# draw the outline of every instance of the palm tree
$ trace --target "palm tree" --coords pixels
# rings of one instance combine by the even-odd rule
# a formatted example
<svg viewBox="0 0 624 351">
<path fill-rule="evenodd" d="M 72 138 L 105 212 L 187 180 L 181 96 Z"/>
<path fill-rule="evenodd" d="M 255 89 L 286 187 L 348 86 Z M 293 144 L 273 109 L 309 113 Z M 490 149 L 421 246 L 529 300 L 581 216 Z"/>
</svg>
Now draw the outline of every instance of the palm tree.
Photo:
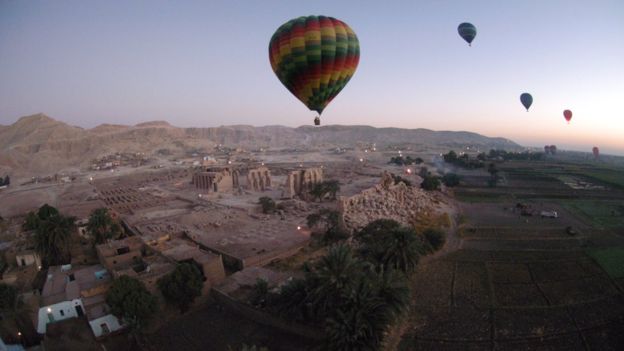
<svg viewBox="0 0 624 351">
<path fill-rule="evenodd" d="M 75 218 L 58 214 L 52 215 L 48 218 L 44 220 L 40 220 L 35 230 L 35 249 L 42 259 L 42 261 L 45 266 L 61 264 L 68 264 L 71 260 L 71 256 L 69 248 L 70 240 L 70 234 L 74 227 Z"/>
<path fill-rule="evenodd" d="M 373 271 L 360 275 L 352 293 L 349 297 L 331 311 L 325 325 L 325 331 L 327 336 L 326 349 L 331 350 L 380 350 L 385 334 L 389 327 L 408 311 L 410 302 L 410 292 L 407 279 L 403 273 L 393 269 L 387 270 L 382 269 L 377 272 Z"/>
<path fill-rule="evenodd" d="M 311 288 L 307 299 L 313 313 L 317 316 L 326 316 L 328 312 L 334 309 L 338 306 L 353 293 L 354 289 L 358 282 L 358 278 L 367 268 L 365 264 L 353 255 L 351 248 L 345 244 L 340 244 L 330 247 L 328 254 L 320 260 L 306 278 L 310 282 Z"/>
<path fill-rule="evenodd" d="M 412 228 L 403 227 L 392 230 L 380 244 L 380 262 L 386 267 L 398 269 L 405 273 L 411 272 L 416 266 L 418 262 L 421 242 L 415 231 Z"/>
<path fill-rule="evenodd" d="M 380 219 L 370 223 L 356 234 L 356 239 L 360 243 L 359 252 L 360 256 L 378 266 L 382 265 L 389 268 L 395 268 L 407 273 L 414 269 L 418 262 L 421 243 L 421 240 L 413 229 L 403 226 L 399 223 L 393 220 L 385 219 Z"/>
<path fill-rule="evenodd" d="M 90 216 L 87 225 L 87 230 L 92 238 L 94 245 L 102 244 L 111 239 L 120 235 L 120 228 L 118 224 L 114 222 L 107 209 L 105 208 L 98 208 L 93 211 Z"/>
<path fill-rule="evenodd" d="M 375 290 L 375 294 L 384 302 L 384 312 L 387 320 L 396 321 L 407 313 L 410 305 L 410 290 L 407 278 L 404 273 L 394 269 L 386 269 L 382 268 L 373 275 L 369 276 L 373 282 Z"/>
<path fill-rule="evenodd" d="M 278 295 L 273 302 L 274 302 L 277 310 L 280 314 L 290 319 L 299 320 L 306 320 L 308 316 L 308 312 L 306 309 L 306 303 L 309 293 L 307 281 L 303 279 L 292 279 L 290 282 L 282 286 Z"/>
<path fill-rule="evenodd" d="M 383 276 L 375 274 L 360 275 L 352 294 L 332 311 L 325 325 L 325 331 L 327 336 L 326 349 L 331 350 L 379 350 L 386 331 L 394 320 L 393 310 L 386 301 L 386 296 L 379 293 L 383 284 L 379 279 Z"/>
</svg>

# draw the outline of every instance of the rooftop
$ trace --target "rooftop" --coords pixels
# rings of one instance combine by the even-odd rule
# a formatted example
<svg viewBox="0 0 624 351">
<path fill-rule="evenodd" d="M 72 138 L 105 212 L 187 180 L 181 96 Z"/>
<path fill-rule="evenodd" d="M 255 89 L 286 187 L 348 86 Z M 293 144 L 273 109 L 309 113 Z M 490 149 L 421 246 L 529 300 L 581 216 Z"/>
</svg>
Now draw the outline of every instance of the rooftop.
<svg viewBox="0 0 624 351">
<path fill-rule="evenodd" d="M 97 245 L 96 249 L 101 256 L 108 257 L 115 256 L 126 252 L 120 252 L 117 250 L 126 248 L 130 249 L 127 252 L 131 251 L 140 250 L 143 245 L 141 238 L 135 236 L 131 236 L 120 240 L 114 240 L 103 244 Z"/>
<path fill-rule="evenodd" d="M 92 296 L 83 298 L 83 305 L 86 311 L 87 316 L 90 321 L 104 316 L 109 314 L 108 309 L 105 301 L 107 297 L 103 294 L 100 294 Z"/>
<path fill-rule="evenodd" d="M 111 278 L 105 268 L 99 264 L 91 266 L 78 268 L 74 268 L 70 265 L 60 266 L 53 266 L 48 269 L 47 278 L 42 291 L 43 306 L 50 305 L 64 301 L 67 301 L 79 298 L 82 291 L 90 289 L 110 282 Z"/>
<path fill-rule="evenodd" d="M 188 241 L 180 239 L 174 239 L 173 241 L 164 243 L 156 247 L 157 250 L 160 249 L 162 254 L 178 262 L 193 259 L 199 263 L 204 263 L 213 260 L 218 260 L 220 256 L 213 253 L 202 250 L 197 246 L 188 245 Z"/>
</svg>

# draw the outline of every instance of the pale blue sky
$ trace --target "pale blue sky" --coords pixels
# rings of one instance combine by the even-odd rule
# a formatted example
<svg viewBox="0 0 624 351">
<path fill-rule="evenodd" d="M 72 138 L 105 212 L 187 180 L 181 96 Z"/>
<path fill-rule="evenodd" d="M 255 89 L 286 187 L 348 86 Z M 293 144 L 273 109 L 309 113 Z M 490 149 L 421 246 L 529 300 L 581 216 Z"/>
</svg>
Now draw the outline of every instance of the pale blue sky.
<svg viewBox="0 0 624 351">
<path fill-rule="evenodd" d="M 89 128 L 102 123 L 133 124 L 150 120 L 166 120 L 177 126 L 212 126 L 236 124 L 297 126 L 310 123 L 314 115 L 282 86 L 270 68 L 267 50 L 269 38 L 281 24 L 296 16 L 318 14 L 332 16 L 347 22 L 359 36 L 362 59 L 354 77 L 340 95 L 327 107 L 322 118 L 324 124 L 361 124 L 442 130 L 469 130 L 492 136 L 505 136 L 526 145 L 556 144 L 562 147 L 589 151 L 594 144 L 606 152 L 624 153 L 624 1 L 535 0 L 475 1 L 267 1 L 30 1 L 0 0 L 0 124 L 11 124 L 20 116 L 41 112 L 68 123 Z M 458 23 L 470 21 L 479 29 L 471 48 L 456 33 Z M 520 105 L 519 94 L 530 91 L 535 99 L 529 114 Z M 571 125 L 566 124 L 561 113 L 566 107 L 575 113 Z"/>
</svg>

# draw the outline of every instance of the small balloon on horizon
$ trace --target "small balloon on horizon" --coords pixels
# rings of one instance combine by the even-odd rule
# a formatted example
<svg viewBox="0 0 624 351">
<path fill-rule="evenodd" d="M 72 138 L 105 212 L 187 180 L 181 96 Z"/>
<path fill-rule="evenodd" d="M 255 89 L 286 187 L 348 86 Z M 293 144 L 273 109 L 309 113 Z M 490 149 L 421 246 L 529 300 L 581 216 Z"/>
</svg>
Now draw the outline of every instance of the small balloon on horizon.
<svg viewBox="0 0 624 351">
<path fill-rule="evenodd" d="M 529 111 L 529 109 L 533 102 L 533 98 L 531 94 L 527 93 L 522 93 L 520 97 L 521 102 L 524 107 L 525 107 L 527 112 Z"/>
</svg>

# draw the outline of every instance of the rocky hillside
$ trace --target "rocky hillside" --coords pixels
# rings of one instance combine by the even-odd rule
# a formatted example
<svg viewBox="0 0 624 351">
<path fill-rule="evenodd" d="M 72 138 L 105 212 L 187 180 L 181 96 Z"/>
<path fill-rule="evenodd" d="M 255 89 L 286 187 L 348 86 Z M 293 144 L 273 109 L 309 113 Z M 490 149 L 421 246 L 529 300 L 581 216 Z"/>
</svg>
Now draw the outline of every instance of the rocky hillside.
<svg viewBox="0 0 624 351">
<path fill-rule="evenodd" d="M 181 128 L 175 127 L 164 121 L 149 122 L 131 126 L 104 124 L 91 129 L 85 129 L 68 125 L 42 114 L 23 117 L 10 126 L 0 126 L 0 172 L 53 172 L 60 169 L 87 165 L 94 158 L 116 152 L 143 152 L 149 155 L 157 150 L 165 148 L 174 151 L 181 151 L 197 148 L 209 149 L 219 144 L 249 148 L 268 147 L 315 147 L 352 146 L 358 142 L 375 143 L 380 146 L 390 143 L 401 143 L 420 144 L 426 146 L 445 146 L 452 147 L 469 144 L 487 148 L 517 148 L 518 145 L 506 139 L 485 137 L 474 133 L 437 131 L 421 129 L 375 128 L 367 126 L 342 126 L 334 125 L 318 127 L 305 126 L 297 128 L 278 126 L 255 127 L 242 125 L 211 128 Z"/>
</svg>

